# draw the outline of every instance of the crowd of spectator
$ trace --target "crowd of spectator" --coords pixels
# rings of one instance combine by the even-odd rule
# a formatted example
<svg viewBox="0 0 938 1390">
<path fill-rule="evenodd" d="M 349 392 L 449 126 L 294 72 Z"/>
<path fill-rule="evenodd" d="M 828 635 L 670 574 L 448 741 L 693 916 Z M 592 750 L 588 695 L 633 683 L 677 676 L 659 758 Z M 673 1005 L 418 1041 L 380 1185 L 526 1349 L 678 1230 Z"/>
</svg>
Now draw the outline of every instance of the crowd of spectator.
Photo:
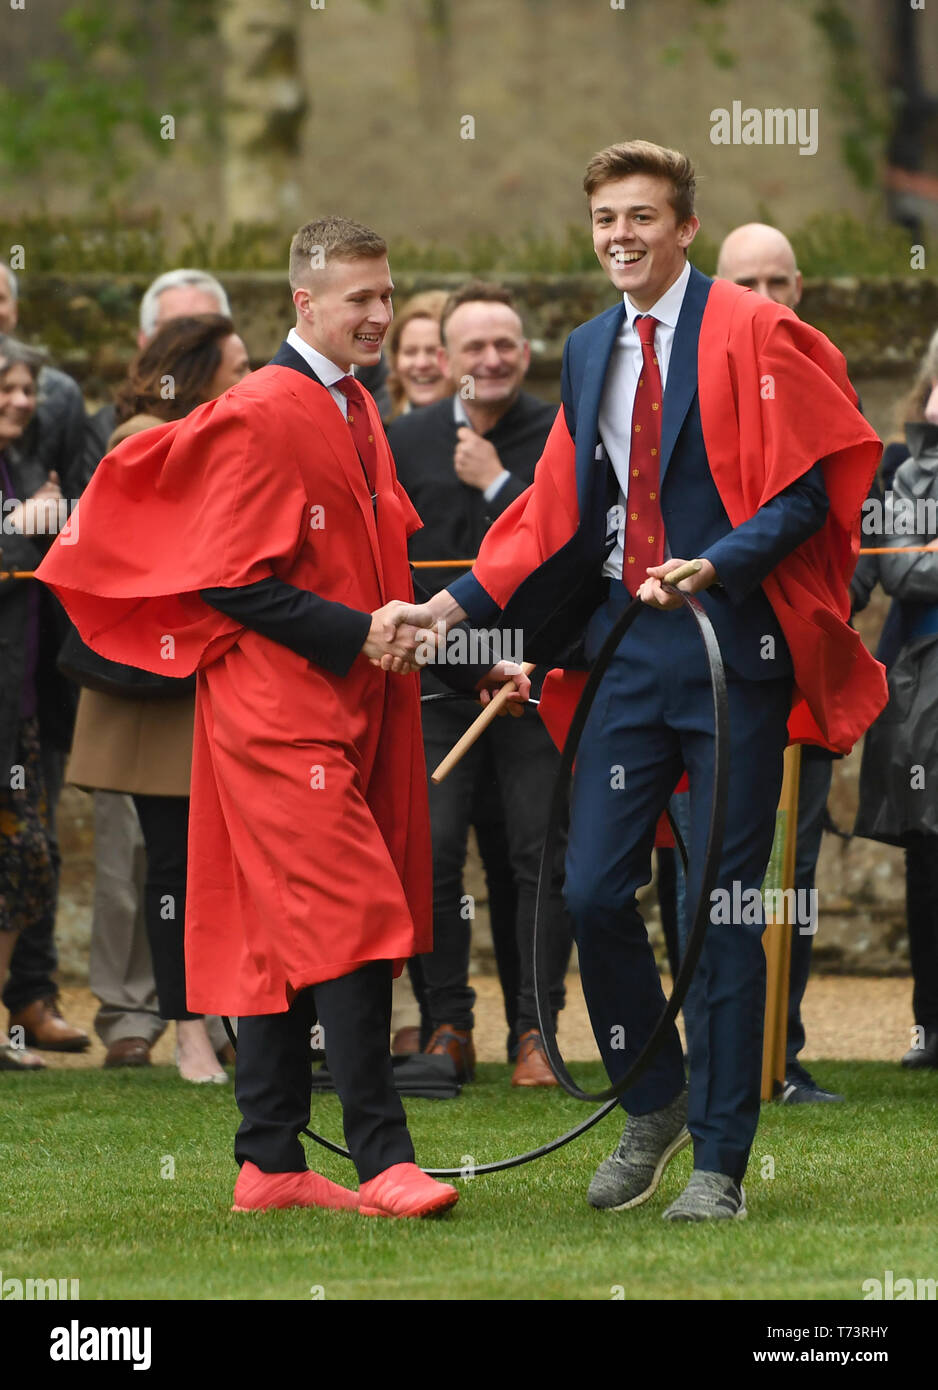
<svg viewBox="0 0 938 1390">
<path fill-rule="evenodd" d="M 193 1015 L 186 1006 L 184 944 L 188 799 L 194 706 L 193 681 L 149 676 L 99 659 L 83 645 L 51 592 L 28 577 L 70 515 L 102 456 L 131 434 L 167 426 L 224 393 L 251 369 L 223 286 L 211 275 L 182 268 L 160 276 L 141 299 L 136 357 L 112 401 L 89 415 L 78 384 L 17 336 L 18 284 L 12 271 L 0 264 L 0 866 L 0 980 L 10 1031 L 0 1030 L 0 1069 L 24 1072 L 44 1067 L 43 1053 L 84 1051 L 91 1038 L 61 1015 L 54 938 L 60 862 L 55 811 L 65 781 L 93 795 L 95 878 L 89 970 L 106 1067 L 144 1066 L 169 1021 L 175 1022 L 179 1076 L 191 1083 L 225 1082 L 232 1052 L 219 1019 Z M 556 410 L 524 389 L 531 355 L 520 313 L 507 289 L 475 280 L 456 292 L 419 293 L 396 313 L 380 367 L 358 374 L 380 404 L 400 479 L 425 523 L 412 539 L 412 560 L 441 562 L 424 579 L 430 593 L 445 586 L 455 563 L 474 556 L 488 527 L 530 484 Z M 898 553 L 862 558 L 852 586 L 855 612 L 864 606 L 877 582 L 894 599 L 878 651 L 889 672 L 890 703 L 865 740 L 856 833 L 904 848 L 916 1043 L 901 1060 L 906 1067 L 938 1066 L 938 772 L 934 695 L 938 669 L 938 331 L 885 453 L 875 496 L 883 505 L 885 539 Z M 558 755 L 532 706 L 519 721 L 495 722 L 448 781 L 431 789 L 435 951 L 414 960 L 396 987 L 393 1050 L 450 1056 L 461 1081 L 474 1078 L 474 994 L 468 978 L 474 908 L 463 889 L 469 827 L 475 831 L 484 869 L 514 1085 L 552 1086 L 534 1005 L 531 949 L 538 867 Z M 802 286 L 790 245 L 776 229 L 749 225 L 726 238 L 717 273 L 796 309 Z M 833 757 L 814 748 L 803 754 L 797 885 L 813 888 Z M 835 1101 L 797 1061 L 805 1040 L 800 1014 L 814 936 L 794 936 L 785 1099 Z M 550 1005 L 555 1019 L 561 1008 L 573 936 L 563 905 L 560 857 L 547 916 Z M 427 775 L 476 714 L 471 702 L 439 699 L 423 705 Z M 672 853 L 659 858 L 659 889 L 673 967 L 686 938 L 682 875 Z M 932 501 L 916 534 L 889 535 L 889 519 L 898 504 Z M 424 696 L 443 694 L 435 676 L 423 673 Z"/>
</svg>

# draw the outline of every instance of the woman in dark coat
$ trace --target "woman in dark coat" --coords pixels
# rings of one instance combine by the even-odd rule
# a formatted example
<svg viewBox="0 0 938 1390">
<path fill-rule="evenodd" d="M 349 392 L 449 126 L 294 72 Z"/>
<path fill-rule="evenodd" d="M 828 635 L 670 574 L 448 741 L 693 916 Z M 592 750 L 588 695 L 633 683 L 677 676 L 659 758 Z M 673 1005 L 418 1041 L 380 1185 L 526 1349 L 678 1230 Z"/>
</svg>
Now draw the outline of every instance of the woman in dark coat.
<svg viewBox="0 0 938 1390">
<path fill-rule="evenodd" d="M 883 461 L 895 469 L 886 479 L 883 543 L 897 552 L 878 557 L 878 577 L 885 590 L 896 598 L 887 625 L 892 635 L 888 651 L 877 652 L 889 668 L 889 704 L 866 736 L 860 778 L 860 808 L 854 833 L 905 848 L 908 926 L 913 984 L 913 1011 L 916 1028 L 912 1046 L 902 1059 L 904 1067 L 938 1067 L 938 333 L 934 334 L 912 395 L 905 435 L 904 460 L 895 468 L 894 457 Z M 901 548 L 928 546 L 918 553 L 900 553 Z"/>
<path fill-rule="evenodd" d="M 42 620 L 45 592 L 31 579 L 0 578 L 0 986 L 6 979 L 17 936 L 54 909 L 56 897 L 55 863 L 49 832 L 49 811 L 41 764 L 38 671 L 42 662 L 42 647 L 47 631 Z M 47 475 L 42 463 L 22 451 L 22 441 L 35 412 L 41 355 L 9 337 L 0 341 L 0 492 L 2 499 L 0 574 L 34 570 L 65 517 L 57 475 Z M 0 1031 L 0 1070 L 26 1071 L 44 1068 L 43 1060 Z"/>
</svg>

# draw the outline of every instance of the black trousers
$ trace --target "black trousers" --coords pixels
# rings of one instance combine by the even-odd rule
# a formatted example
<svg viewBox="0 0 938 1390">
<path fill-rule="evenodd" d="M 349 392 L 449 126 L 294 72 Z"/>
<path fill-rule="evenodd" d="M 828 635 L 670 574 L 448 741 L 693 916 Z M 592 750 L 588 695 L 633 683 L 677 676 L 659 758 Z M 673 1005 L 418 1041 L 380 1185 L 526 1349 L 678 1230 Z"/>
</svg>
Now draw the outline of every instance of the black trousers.
<svg viewBox="0 0 938 1390">
<path fill-rule="evenodd" d="M 324 1030 L 327 1061 L 341 1101 L 346 1142 L 362 1183 L 397 1163 L 414 1162 L 414 1152 L 403 1107 L 394 1085 L 388 1044 L 391 1010 L 391 962 L 375 961 L 350 974 L 309 987 L 298 994 L 288 1012 L 239 1019 L 235 1089 L 243 1119 L 236 1136 L 235 1156 L 239 1164 L 249 1160 L 264 1172 L 297 1172 L 307 1169 L 305 1151 L 298 1135 L 309 1124 L 311 1095 L 310 1029 L 318 1021 Z"/>
<path fill-rule="evenodd" d="M 910 961 L 913 977 L 913 1013 L 916 1024 L 932 1029 L 938 1027 L 938 836 L 919 834 L 910 838 L 905 850 L 907 901 L 907 920 L 910 950 Z"/>
<path fill-rule="evenodd" d="M 794 887 L 799 894 L 814 890 L 817 863 L 821 845 L 824 815 L 831 786 L 833 757 L 824 750 L 807 745 L 802 748 L 799 790 L 798 817 Z M 814 935 L 800 930 L 800 923 L 792 929 L 786 1050 L 786 1067 L 792 1067 L 805 1043 L 805 1031 L 801 1016 L 801 1006 L 810 975 Z M 799 896 L 797 902 L 806 900 Z"/>
<path fill-rule="evenodd" d="M 133 799 L 140 823 L 146 849 L 145 924 L 151 952 L 160 1016 L 172 1020 L 191 1020 L 202 1016 L 188 1011 L 186 1004 L 184 941 L 189 801 L 188 797 L 135 795 Z"/>
<path fill-rule="evenodd" d="M 491 932 L 498 976 L 503 997 L 505 1017 L 509 1032 L 508 1041 L 509 1061 L 517 1056 L 517 1025 L 521 976 L 521 968 L 516 929 L 518 891 L 511 863 L 504 810 L 497 782 L 497 772 L 491 746 L 483 739 L 483 759 L 476 785 L 471 817 L 486 880 Z"/>
<path fill-rule="evenodd" d="M 519 978 L 514 1026 L 518 1033 L 537 1027 L 532 960 L 533 933 L 537 880 L 553 785 L 559 757 L 535 711 L 529 708 L 522 717 L 496 720 L 441 785 L 430 787 L 430 809 L 433 846 L 434 950 L 421 959 L 433 1027 L 448 1023 L 459 1029 L 472 1029 L 475 995 L 468 982 L 472 918 L 471 905 L 463 902 L 463 874 L 468 834 L 480 776 L 493 767 L 504 812 L 507 847 L 517 892 L 515 934 Z M 572 945 L 572 929 L 563 904 L 562 892 L 564 841 L 560 838 L 547 925 L 549 999 L 554 1016 L 563 1006 L 565 973 Z M 424 707 L 423 726 L 428 775 L 475 716 L 459 702 Z"/>
</svg>

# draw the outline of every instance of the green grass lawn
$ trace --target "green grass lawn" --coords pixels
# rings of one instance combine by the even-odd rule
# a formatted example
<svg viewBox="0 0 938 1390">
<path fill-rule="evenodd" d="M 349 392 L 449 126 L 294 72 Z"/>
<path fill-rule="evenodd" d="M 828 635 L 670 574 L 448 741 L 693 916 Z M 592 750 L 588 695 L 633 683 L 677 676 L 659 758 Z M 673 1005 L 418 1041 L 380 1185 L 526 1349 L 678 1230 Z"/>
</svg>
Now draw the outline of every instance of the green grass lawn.
<svg viewBox="0 0 938 1390">
<path fill-rule="evenodd" d="M 231 1151 L 237 1116 L 232 1087 L 189 1087 L 169 1068 L 121 1072 L 49 1070 L 41 1076 L 0 1076 L 0 1269 L 3 1277 L 79 1278 L 84 1299 L 310 1299 L 319 1288 L 326 1299 L 611 1299 L 620 1287 L 625 1299 L 860 1299 L 862 1280 L 893 1270 L 896 1277 L 938 1278 L 936 1101 L 938 1072 L 906 1073 L 890 1063 L 828 1063 L 816 1066 L 823 1083 L 850 1097 L 842 1106 L 765 1106 L 747 1177 L 748 1221 L 715 1226 L 664 1223 L 660 1214 L 683 1185 L 692 1164 L 689 1149 L 672 1162 L 653 1201 L 633 1212 L 601 1213 L 587 1206 L 584 1193 L 595 1164 L 613 1148 L 620 1129 L 615 1114 L 568 1148 L 530 1166 L 458 1183 L 462 1199 L 450 1217 L 435 1221 L 386 1221 L 312 1210 L 236 1215 L 229 1212 L 236 1170 Z M 587 1108 L 557 1093 L 511 1091 L 507 1065 L 481 1065 L 477 1082 L 452 1102 L 407 1101 L 419 1161 L 428 1166 L 483 1163 L 539 1144 L 587 1115 Z M 352 1166 L 309 1142 L 310 1166 L 354 1187 Z M 313 1124 L 334 1140 L 342 1138 L 338 1103 L 315 1099 Z M 574 1069 L 590 1086 L 604 1084 L 599 1067 Z"/>
</svg>

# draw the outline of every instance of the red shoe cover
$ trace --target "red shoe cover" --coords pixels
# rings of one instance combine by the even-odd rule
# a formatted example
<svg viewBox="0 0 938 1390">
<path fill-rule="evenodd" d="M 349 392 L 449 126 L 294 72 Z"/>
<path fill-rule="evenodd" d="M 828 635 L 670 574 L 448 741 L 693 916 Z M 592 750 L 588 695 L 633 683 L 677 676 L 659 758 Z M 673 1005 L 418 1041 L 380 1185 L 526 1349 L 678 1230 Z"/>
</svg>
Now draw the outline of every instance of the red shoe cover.
<svg viewBox="0 0 938 1390">
<path fill-rule="evenodd" d="M 333 1209 L 355 1209 L 358 1205 L 358 1195 L 312 1171 L 289 1173 L 265 1173 L 248 1161 L 242 1165 L 235 1187 L 233 1211 L 248 1211 L 312 1206 Z"/>
<path fill-rule="evenodd" d="M 358 1197 L 360 1214 L 368 1216 L 406 1217 L 421 1217 L 446 1211 L 458 1202 L 459 1194 L 454 1187 L 431 1178 L 414 1163 L 401 1163 L 392 1166 L 360 1186 Z"/>
</svg>

